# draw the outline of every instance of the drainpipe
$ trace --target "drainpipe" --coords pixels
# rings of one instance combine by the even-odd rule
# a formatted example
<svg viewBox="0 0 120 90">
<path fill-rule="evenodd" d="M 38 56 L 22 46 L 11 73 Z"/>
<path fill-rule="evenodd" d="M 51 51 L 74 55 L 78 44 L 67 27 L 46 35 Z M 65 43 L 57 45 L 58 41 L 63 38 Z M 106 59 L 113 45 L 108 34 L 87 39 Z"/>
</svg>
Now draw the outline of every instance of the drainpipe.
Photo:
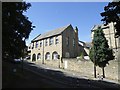
<svg viewBox="0 0 120 90">
<path fill-rule="evenodd" d="M 44 38 L 43 41 L 43 57 L 42 64 L 44 64 Z"/>
</svg>

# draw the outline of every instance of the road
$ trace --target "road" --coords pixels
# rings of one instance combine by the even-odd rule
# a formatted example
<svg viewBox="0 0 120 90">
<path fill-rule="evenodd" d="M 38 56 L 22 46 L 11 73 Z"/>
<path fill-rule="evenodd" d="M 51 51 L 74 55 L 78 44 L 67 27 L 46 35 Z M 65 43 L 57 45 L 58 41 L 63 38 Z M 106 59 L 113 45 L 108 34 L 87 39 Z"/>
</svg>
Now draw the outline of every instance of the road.
<svg viewBox="0 0 120 90">
<path fill-rule="evenodd" d="M 27 87 L 31 87 L 35 88 L 35 87 L 42 88 L 40 87 L 45 88 L 97 88 L 99 90 L 106 90 L 108 88 L 113 88 L 117 90 L 117 89 L 119 90 L 120 86 L 120 85 L 113 83 L 102 81 L 98 81 L 92 80 L 81 78 L 77 78 L 69 76 L 60 71 L 47 69 L 43 68 L 32 63 L 24 62 L 23 65 L 19 64 L 14 64 L 14 67 L 13 66 L 13 64 L 12 64 L 9 63 L 10 68 L 11 66 L 13 70 L 13 68 L 14 68 L 18 69 L 17 70 L 16 74 L 17 72 L 24 73 L 21 75 L 24 75 L 24 78 L 28 79 L 26 80 L 32 79 L 32 81 L 36 83 L 37 82 L 38 84 L 39 82 L 38 87 L 35 83 L 34 87 L 32 86 L 33 84 L 29 86 Z M 6 62 L 7 63 L 6 66 L 8 63 Z M 23 70 L 22 68 L 23 66 Z"/>
</svg>

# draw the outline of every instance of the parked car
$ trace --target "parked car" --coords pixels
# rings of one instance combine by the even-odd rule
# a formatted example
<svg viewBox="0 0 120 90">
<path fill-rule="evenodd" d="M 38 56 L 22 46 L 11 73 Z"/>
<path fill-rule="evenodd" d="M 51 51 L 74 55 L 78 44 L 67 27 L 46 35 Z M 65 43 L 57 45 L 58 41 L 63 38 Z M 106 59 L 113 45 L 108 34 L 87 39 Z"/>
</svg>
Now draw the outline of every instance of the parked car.
<svg viewBox="0 0 120 90">
<path fill-rule="evenodd" d="M 17 63 L 21 63 L 23 61 L 20 59 L 14 59 L 14 62 Z"/>
</svg>

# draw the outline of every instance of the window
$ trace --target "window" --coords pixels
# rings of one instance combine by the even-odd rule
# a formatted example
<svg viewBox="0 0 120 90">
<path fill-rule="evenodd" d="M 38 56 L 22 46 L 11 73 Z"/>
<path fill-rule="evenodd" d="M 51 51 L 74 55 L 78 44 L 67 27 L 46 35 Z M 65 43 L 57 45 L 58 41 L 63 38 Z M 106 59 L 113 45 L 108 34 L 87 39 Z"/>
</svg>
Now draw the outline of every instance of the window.
<svg viewBox="0 0 120 90">
<path fill-rule="evenodd" d="M 69 43 L 69 37 L 66 37 L 66 44 L 68 47 Z"/>
<path fill-rule="evenodd" d="M 49 45 L 52 45 L 53 43 L 53 38 L 54 37 L 50 38 L 49 43 Z"/>
<path fill-rule="evenodd" d="M 36 49 L 38 46 L 38 42 L 36 42 Z"/>
<path fill-rule="evenodd" d="M 40 47 L 42 47 L 42 41 L 40 41 Z"/>
<path fill-rule="evenodd" d="M 57 60 L 58 58 L 58 53 L 57 52 L 53 52 L 52 57 L 52 59 Z"/>
<path fill-rule="evenodd" d="M 32 57 L 32 61 L 36 61 L 36 54 L 33 54 Z"/>
<path fill-rule="evenodd" d="M 42 54 L 38 53 L 37 58 L 37 60 L 40 60 L 41 59 L 41 55 Z"/>
<path fill-rule="evenodd" d="M 75 39 L 73 39 L 73 47 L 75 47 Z"/>
<path fill-rule="evenodd" d="M 32 50 L 34 47 L 34 43 L 32 43 Z"/>
<path fill-rule="evenodd" d="M 49 45 L 48 44 L 48 42 L 46 38 L 45 40 L 45 46 Z"/>
<path fill-rule="evenodd" d="M 59 42 L 58 36 L 56 36 L 55 43 L 58 44 Z"/>
<path fill-rule="evenodd" d="M 50 60 L 50 53 L 48 51 L 45 56 L 46 61 L 47 60 Z"/>
</svg>

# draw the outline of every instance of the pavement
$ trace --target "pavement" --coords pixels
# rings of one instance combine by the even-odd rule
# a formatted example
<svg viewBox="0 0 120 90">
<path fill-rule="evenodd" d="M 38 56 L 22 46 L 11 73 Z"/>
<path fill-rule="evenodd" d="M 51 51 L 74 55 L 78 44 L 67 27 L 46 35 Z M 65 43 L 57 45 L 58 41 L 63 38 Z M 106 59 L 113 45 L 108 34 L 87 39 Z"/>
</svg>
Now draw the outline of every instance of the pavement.
<svg viewBox="0 0 120 90">
<path fill-rule="evenodd" d="M 86 75 L 83 73 L 77 72 L 68 70 L 55 67 L 50 66 L 43 64 L 42 64 L 39 62 L 31 62 L 34 63 L 35 66 L 40 67 L 51 70 L 59 71 L 63 72 L 65 76 L 75 77 L 80 78 L 82 78 L 90 80 L 100 80 L 113 83 L 120 84 L 120 82 L 116 81 L 118 80 L 113 80 L 106 78 L 102 79 L 98 78 L 93 78 L 95 77 L 90 75 Z M 28 60 L 27 62 L 29 62 Z"/>
</svg>

